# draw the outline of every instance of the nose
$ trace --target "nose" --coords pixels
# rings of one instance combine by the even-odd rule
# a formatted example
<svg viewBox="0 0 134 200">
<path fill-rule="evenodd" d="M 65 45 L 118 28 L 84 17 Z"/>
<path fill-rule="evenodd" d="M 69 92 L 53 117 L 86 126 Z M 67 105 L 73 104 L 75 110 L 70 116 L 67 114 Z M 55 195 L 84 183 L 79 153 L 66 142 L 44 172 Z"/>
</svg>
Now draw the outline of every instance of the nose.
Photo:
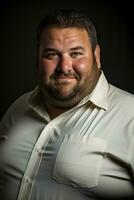
<svg viewBox="0 0 134 200">
<path fill-rule="evenodd" d="M 69 56 L 65 55 L 64 55 L 60 57 L 57 67 L 57 70 L 63 73 L 68 73 L 68 72 L 72 71 L 72 60 Z"/>
</svg>

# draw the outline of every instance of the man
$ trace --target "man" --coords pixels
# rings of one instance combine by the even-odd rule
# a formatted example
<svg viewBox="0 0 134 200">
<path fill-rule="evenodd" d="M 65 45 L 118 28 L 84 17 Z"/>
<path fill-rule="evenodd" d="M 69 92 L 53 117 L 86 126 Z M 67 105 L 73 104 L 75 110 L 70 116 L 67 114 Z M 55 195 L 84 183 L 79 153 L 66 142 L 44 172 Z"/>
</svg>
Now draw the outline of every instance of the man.
<svg viewBox="0 0 134 200">
<path fill-rule="evenodd" d="M 39 25 L 37 51 L 38 49 L 38 76 L 39 84 L 32 92 L 25 94 L 17 100 L 9 109 L 3 118 L 0 128 L 1 138 L 0 189 L 0 195 L 3 200 L 75 200 L 100 199 L 132 199 L 134 196 L 134 111 L 133 107 L 134 103 L 134 96 L 109 84 L 108 83 L 101 68 L 100 55 L 100 48 L 97 42 L 96 31 L 91 21 L 84 15 L 71 10 L 56 10 L 43 19 Z"/>
</svg>

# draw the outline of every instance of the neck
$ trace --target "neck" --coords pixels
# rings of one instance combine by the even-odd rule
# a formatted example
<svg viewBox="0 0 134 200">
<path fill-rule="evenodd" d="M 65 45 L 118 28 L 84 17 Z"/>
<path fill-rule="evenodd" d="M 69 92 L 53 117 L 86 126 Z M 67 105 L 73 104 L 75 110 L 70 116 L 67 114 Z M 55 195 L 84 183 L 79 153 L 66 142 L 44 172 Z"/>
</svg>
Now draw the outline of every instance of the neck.
<svg viewBox="0 0 134 200">
<path fill-rule="evenodd" d="M 61 114 L 65 112 L 71 108 L 58 108 L 51 105 L 47 103 L 45 103 L 45 106 L 51 119 L 53 119 L 57 117 Z"/>
</svg>

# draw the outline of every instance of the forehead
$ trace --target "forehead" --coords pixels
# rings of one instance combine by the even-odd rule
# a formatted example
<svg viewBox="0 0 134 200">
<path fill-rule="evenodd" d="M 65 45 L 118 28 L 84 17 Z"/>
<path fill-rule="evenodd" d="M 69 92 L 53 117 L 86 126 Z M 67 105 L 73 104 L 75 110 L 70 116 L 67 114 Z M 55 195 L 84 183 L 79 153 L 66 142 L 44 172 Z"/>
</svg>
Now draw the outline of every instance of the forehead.
<svg viewBox="0 0 134 200">
<path fill-rule="evenodd" d="M 75 43 L 88 44 L 89 46 L 89 37 L 87 31 L 85 29 L 75 28 L 62 28 L 52 27 L 50 28 L 44 29 L 42 33 L 40 42 L 43 43 L 45 44 L 43 45 L 54 44 L 68 44 Z"/>
</svg>

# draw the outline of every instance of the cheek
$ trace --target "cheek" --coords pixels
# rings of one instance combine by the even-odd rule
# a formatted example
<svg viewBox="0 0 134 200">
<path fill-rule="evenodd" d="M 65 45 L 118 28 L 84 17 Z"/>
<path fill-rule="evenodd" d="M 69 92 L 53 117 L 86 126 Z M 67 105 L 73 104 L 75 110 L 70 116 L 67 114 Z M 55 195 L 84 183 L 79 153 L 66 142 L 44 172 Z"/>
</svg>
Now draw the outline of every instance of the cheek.
<svg viewBox="0 0 134 200">
<path fill-rule="evenodd" d="M 56 64 L 51 61 L 47 61 L 42 59 L 41 61 L 40 59 L 39 65 L 39 69 L 41 73 L 43 73 L 44 76 L 49 76 L 54 73 L 56 66 Z"/>
<path fill-rule="evenodd" d="M 90 72 L 93 65 L 93 60 L 89 60 L 85 58 L 84 58 L 77 60 L 75 63 L 75 69 L 78 73 L 82 75 L 85 74 L 85 75 Z"/>
</svg>

